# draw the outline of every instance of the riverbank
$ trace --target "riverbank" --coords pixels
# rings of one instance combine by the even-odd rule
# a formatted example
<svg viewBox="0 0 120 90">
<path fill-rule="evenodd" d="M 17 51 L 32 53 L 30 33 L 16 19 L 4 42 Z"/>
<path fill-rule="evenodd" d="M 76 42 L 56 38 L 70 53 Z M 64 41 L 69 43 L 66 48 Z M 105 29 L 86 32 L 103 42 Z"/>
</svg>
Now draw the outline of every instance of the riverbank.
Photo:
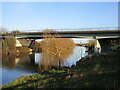
<svg viewBox="0 0 120 90">
<path fill-rule="evenodd" d="M 120 89 L 119 85 L 119 81 L 118 77 L 119 75 L 118 70 L 120 69 L 119 66 L 120 51 L 110 51 L 112 52 L 98 54 L 96 55 L 87 57 L 82 59 L 78 62 L 77 62 L 76 66 L 74 66 L 70 68 L 61 68 L 60 70 L 54 69 L 52 69 L 48 71 L 44 71 L 39 73 L 40 74 L 30 75 L 22 76 L 12 82 L 2 86 L 4 87 L 2 88 L 107 88 L 105 89 L 111 88 Z"/>
</svg>

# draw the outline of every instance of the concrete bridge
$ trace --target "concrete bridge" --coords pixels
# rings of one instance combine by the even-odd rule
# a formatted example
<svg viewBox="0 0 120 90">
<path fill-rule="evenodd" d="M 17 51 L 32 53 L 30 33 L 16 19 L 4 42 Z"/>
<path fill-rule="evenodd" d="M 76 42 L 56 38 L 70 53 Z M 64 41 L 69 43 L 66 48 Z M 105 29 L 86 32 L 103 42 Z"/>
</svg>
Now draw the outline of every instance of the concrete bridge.
<svg viewBox="0 0 120 90">
<path fill-rule="evenodd" d="M 60 32 L 51 32 L 51 35 L 58 36 L 56 35 L 60 35 L 64 38 L 115 38 L 120 36 L 120 30 L 118 31 L 66 31 L 62 32 L 64 31 Z M 18 38 L 29 39 L 39 39 L 43 38 L 43 32 L 28 32 L 30 33 L 26 32 L 28 33 L 17 33 L 3 34 L 0 36 L 3 38 L 10 37 L 10 36 Z"/>
<path fill-rule="evenodd" d="M 87 28 L 87 30 L 83 29 L 80 29 L 83 30 L 85 31 L 79 31 L 81 30 L 79 29 L 73 29 L 73 31 L 72 31 L 68 29 L 68 31 L 66 31 L 63 29 L 57 31 L 51 32 L 51 35 L 58 36 L 56 35 L 60 35 L 64 38 L 92 38 L 96 40 L 96 46 L 97 47 L 98 45 L 97 44 L 99 44 L 99 42 L 102 50 L 102 51 L 106 51 L 110 50 L 110 42 L 108 41 L 113 40 L 120 39 L 120 29 L 118 28 L 114 28 L 110 30 L 110 28 L 105 28 L 101 29 L 103 28 L 96 29 L 92 28 L 92 29 Z M 24 39 L 33 39 L 31 40 L 39 39 L 43 38 L 43 32 L 37 32 L 33 31 L 35 32 L 26 32 L 16 33 L 2 34 L 1 37 L 4 38 L 12 36 L 12 37 Z M 62 31 L 63 30 L 65 31 Z"/>
</svg>

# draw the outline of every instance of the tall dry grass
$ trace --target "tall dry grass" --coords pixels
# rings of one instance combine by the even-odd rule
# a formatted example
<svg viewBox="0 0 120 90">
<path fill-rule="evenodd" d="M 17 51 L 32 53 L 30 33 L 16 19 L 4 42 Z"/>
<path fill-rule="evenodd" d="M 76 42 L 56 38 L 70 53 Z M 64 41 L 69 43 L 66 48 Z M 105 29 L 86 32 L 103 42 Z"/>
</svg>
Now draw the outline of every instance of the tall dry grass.
<svg viewBox="0 0 120 90">
<path fill-rule="evenodd" d="M 43 39 L 41 43 L 42 53 L 41 61 L 39 65 L 39 68 L 43 70 L 43 69 L 46 70 L 50 69 L 52 67 L 58 67 L 60 68 L 61 66 L 66 60 L 69 55 L 73 53 L 73 50 L 75 45 L 72 39 L 68 38 L 62 38 L 62 36 L 61 36 L 56 33 L 55 32 L 56 31 L 46 30 L 43 32 Z M 56 35 L 57 36 L 55 36 L 50 33 L 53 33 L 53 31 Z"/>
</svg>

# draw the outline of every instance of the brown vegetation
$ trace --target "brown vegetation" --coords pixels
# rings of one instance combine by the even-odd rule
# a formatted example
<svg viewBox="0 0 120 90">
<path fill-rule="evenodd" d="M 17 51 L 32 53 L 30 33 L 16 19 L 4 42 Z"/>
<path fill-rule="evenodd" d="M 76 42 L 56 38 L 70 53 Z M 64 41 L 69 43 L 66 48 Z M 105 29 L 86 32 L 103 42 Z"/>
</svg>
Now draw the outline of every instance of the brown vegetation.
<svg viewBox="0 0 120 90">
<path fill-rule="evenodd" d="M 35 45 L 33 49 L 35 53 L 36 52 L 41 53 L 42 51 L 41 46 L 41 42 L 35 42 Z"/>
<path fill-rule="evenodd" d="M 13 37 L 7 37 L 9 38 L 4 38 L 6 39 L 2 40 L 2 51 L 7 54 L 10 53 L 16 53 L 16 49 L 15 45 L 16 43 L 16 39 Z"/>
<path fill-rule="evenodd" d="M 1 46 L 2 50 L 1 52 L 0 50 L 1 53 L 6 54 L 12 54 L 15 53 L 13 54 L 19 53 L 23 53 L 30 52 L 30 49 L 29 48 L 24 46 L 22 47 L 16 47 L 16 38 L 12 37 L 7 37 L 9 38 L 6 38 L 0 41 L 2 41 L 2 48 Z"/>
<path fill-rule="evenodd" d="M 61 67 L 61 66 L 69 55 L 73 53 L 74 45 L 74 43 L 72 39 L 66 38 L 61 38 L 61 36 L 56 33 L 58 35 L 56 36 L 51 35 L 51 32 L 53 31 L 45 30 L 43 33 L 43 40 L 41 44 L 42 52 L 42 56 L 41 60 L 42 59 L 39 65 L 40 69 L 45 69 L 43 70 L 50 69 L 52 67 Z"/>
<path fill-rule="evenodd" d="M 18 53 L 25 53 L 30 52 L 30 49 L 27 47 L 20 47 L 16 49 L 20 52 Z"/>
</svg>

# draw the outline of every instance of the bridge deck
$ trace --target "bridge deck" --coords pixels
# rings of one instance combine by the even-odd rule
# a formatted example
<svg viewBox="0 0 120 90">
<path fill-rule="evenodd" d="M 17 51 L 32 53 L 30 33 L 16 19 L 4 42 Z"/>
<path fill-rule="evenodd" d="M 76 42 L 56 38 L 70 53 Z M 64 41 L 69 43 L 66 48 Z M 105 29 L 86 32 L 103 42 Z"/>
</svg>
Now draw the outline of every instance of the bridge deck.
<svg viewBox="0 0 120 90">
<path fill-rule="evenodd" d="M 114 30 L 116 31 L 112 30 L 114 31 L 109 31 L 105 30 L 107 31 L 57 31 L 51 32 L 51 34 L 57 36 L 55 35 L 60 35 L 65 38 L 74 38 L 89 37 L 100 37 L 98 38 L 102 37 L 106 38 L 105 37 L 111 38 L 109 37 L 116 37 L 114 38 L 119 37 L 120 37 L 120 30 Z M 43 32 L 23 32 L 19 33 L 12 33 L 4 34 L 0 35 L 2 38 L 8 37 L 9 36 L 13 36 L 17 38 L 24 38 L 35 39 L 39 39 L 43 37 L 42 34 L 43 36 Z"/>
<path fill-rule="evenodd" d="M 81 33 L 86 34 L 96 34 L 109 33 L 120 33 L 120 30 L 116 30 L 118 31 L 62 31 L 50 32 L 52 33 L 65 34 L 73 34 L 71 33 L 76 34 L 80 33 L 83 34 Z M 8 35 L 13 35 L 14 34 L 19 35 L 28 34 L 32 35 L 30 34 L 43 34 L 43 32 L 22 32 L 20 33 L 8 33 Z M 3 33 L 2 35 L 4 35 Z M 6 34 L 5 33 L 5 35 L 6 35 Z"/>
</svg>

